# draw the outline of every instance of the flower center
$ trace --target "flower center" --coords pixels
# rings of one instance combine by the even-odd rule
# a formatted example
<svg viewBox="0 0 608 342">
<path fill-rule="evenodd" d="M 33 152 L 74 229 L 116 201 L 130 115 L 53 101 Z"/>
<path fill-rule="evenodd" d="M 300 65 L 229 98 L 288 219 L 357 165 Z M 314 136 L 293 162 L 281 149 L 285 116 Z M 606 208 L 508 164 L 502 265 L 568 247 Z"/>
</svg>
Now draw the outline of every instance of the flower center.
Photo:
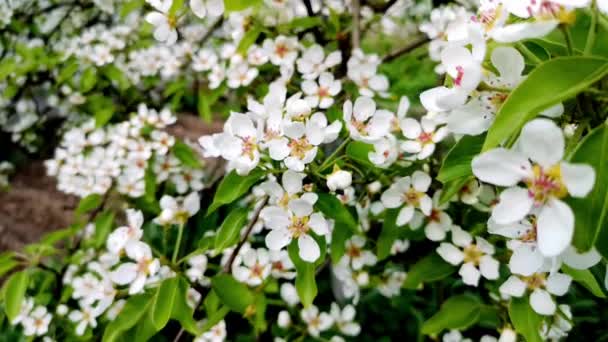
<svg viewBox="0 0 608 342">
<path fill-rule="evenodd" d="M 152 260 L 151 260 L 147 258 L 142 258 L 137 264 L 137 268 L 139 273 L 148 274 L 149 272 L 149 267 L 150 265 Z"/>
<path fill-rule="evenodd" d="M 482 256 L 483 256 L 483 252 L 474 244 L 472 244 L 464 248 L 463 252 L 464 256 L 464 261 L 465 263 L 470 262 L 476 265 L 478 265 Z"/>
<path fill-rule="evenodd" d="M 296 157 L 300 159 L 303 159 L 308 151 L 312 150 L 313 146 L 309 143 L 305 137 L 303 137 L 303 138 L 291 140 L 291 141 L 288 146 L 290 147 L 291 151 L 291 155 Z"/>
<path fill-rule="evenodd" d="M 361 256 L 361 249 L 356 246 L 352 245 L 350 245 L 346 253 L 347 253 L 347 255 L 353 259 L 358 258 Z"/>
<path fill-rule="evenodd" d="M 414 206 L 418 206 L 419 205 L 419 201 L 423 194 L 417 191 L 413 188 L 411 188 L 406 192 L 404 194 L 404 201 Z"/>
<path fill-rule="evenodd" d="M 292 219 L 292 222 L 289 228 L 289 230 L 291 233 L 293 238 L 297 238 L 301 236 L 301 235 L 305 235 L 310 229 L 309 225 L 308 224 L 309 219 L 307 216 L 303 217 L 298 217 L 294 216 Z"/>
<path fill-rule="evenodd" d="M 566 196 L 568 192 L 562 180 L 561 173 L 561 169 L 559 165 L 555 165 L 545 170 L 540 165 L 533 165 L 533 178 L 526 181 L 529 196 L 534 199 L 535 203 L 538 205 L 545 203 L 550 198 L 562 198 Z"/>
<path fill-rule="evenodd" d="M 252 267 L 250 272 L 251 272 L 250 278 L 262 278 L 263 276 L 264 267 L 260 264 L 257 261 L 256 264 Z"/>
<path fill-rule="evenodd" d="M 275 54 L 282 58 L 285 57 L 285 56 L 289 51 L 288 47 L 284 44 L 280 43 L 276 45 L 275 50 Z"/>
<path fill-rule="evenodd" d="M 461 66 L 457 66 L 456 69 L 457 73 L 457 77 L 454 80 L 454 84 L 460 87 L 464 76 L 464 68 Z"/>
<path fill-rule="evenodd" d="M 318 92 L 318 96 L 322 98 L 327 97 L 329 97 L 329 90 L 327 88 L 323 87 L 319 87 Z"/>
<path fill-rule="evenodd" d="M 532 275 L 527 277 L 522 277 L 522 280 L 526 283 L 528 288 L 532 290 L 544 287 L 546 280 L 544 275 L 542 274 L 536 273 Z"/>
<path fill-rule="evenodd" d="M 242 150 L 241 154 L 247 156 L 252 160 L 254 160 L 254 155 L 257 150 L 257 146 L 255 142 L 255 138 L 251 137 L 247 137 L 243 138 L 242 146 Z"/>
<path fill-rule="evenodd" d="M 423 132 L 419 135 L 418 140 L 423 144 L 425 144 L 432 143 L 433 133 L 431 132 Z"/>
</svg>

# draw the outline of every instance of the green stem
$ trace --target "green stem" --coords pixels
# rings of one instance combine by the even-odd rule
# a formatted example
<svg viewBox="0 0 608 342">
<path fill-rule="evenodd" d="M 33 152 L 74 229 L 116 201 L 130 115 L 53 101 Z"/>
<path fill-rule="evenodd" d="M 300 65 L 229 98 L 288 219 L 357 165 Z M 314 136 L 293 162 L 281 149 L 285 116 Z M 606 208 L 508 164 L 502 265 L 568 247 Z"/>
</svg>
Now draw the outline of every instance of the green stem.
<svg viewBox="0 0 608 342">
<path fill-rule="evenodd" d="M 569 28 L 566 26 L 560 26 L 560 28 L 564 36 L 565 41 L 567 46 L 568 53 L 569 55 L 573 55 L 573 43 L 571 34 Z"/>
<path fill-rule="evenodd" d="M 597 0 L 594 0 L 592 4 L 591 11 L 591 22 L 587 37 L 586 43 L 584 51 L 584 55 L 590 55 L 593 48 L 595 44 L 598 17 Z"/>
<path fill-rule="evenodd" d="M 184 224 L 180 224 L 178 230 L 178 234 L 177 238 L 172 257 L 172 263 L 175 264 L 177 260 L 177 258 L 179 254 L 180 247 L 183 234 Z"/>
<path fill-rule="evenodd" d="M 343 149 L 344 149 L 351 140 L 350 136 L 349 138 L 348 136 L 342 143 L 325 161 L 320 166 L 318 170 L 323 170 L 327 163 L 328 165 L 336 155 Z"/>
<path fill-rule="evenodd" d="M 539 58 L 524 45 L 523 43 L 519 42 L 520 43 L 516 43 L 516 46 L 519 51 L 523 54 L 530 60 L 536 64 L 540 64 L 543 61 Z"/>
</svg>

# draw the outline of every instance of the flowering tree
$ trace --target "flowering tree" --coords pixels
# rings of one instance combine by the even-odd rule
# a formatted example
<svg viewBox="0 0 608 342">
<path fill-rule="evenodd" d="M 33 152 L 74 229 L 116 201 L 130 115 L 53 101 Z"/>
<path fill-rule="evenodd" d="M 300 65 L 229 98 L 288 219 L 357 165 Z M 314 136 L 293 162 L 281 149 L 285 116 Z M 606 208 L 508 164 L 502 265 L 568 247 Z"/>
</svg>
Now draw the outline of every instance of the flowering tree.
<svg viewBox="0 0 608 342">
<path fill-rule="evenodd" d="M 81 198 L 71 226 L 56 231 L 20 251 L 0 254 L 0 274 L 6 278 L 1 293 L 0 335 L 9 340 L 229 340 L 318 341 L 424 339 L 451 341 L 535 341 L 564 339 L 573 330 L 595 340 L 604 339 L 608 246 L 608 127 L 608 0 L 487 0 L 452 3 L 383 0 L 145 0 L 9 0 L 1 3 L 0 124 L 7 150 L 0 153 L 9 162 L 51 152 L 45 166 L 61 191 Z M 205 121 L 224 120 L 223 130 L 192 142 L 169 133 L 178 112 L 196 112 Z M 12 163 L 1 164 L 2 184 Z"/>
</svg>

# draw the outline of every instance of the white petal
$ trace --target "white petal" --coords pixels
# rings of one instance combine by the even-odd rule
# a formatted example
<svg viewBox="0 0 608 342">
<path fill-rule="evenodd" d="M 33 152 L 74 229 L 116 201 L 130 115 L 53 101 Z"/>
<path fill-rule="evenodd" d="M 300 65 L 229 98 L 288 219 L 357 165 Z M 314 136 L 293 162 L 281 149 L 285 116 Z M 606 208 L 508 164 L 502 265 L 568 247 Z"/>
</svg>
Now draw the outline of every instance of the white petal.
<svg viewBox="0 0 608 342">
<path fill-rule="evenodd" d="M 553 273 L 548 276 L 546 284 L 546 288 L 548 292 L 554 295 L 559 296 L 566 294 L 569 288 L 572 281 L 572 278 L 568 275 L 561 273 Z"/>
<path fill-rule="evenodd" d="M 382 204 L 387 208 L 396 208 L 400 206 L 403 202 L 403 196 L 402 198 L 403 193 L 397 189 L 393 187 L 391 187 L 382 194 L 381 197 Z"/>
<path fill-rule="evenodd" d="M 412 176 L 412 185 L 417 191 L 422 192 L 426 192 L 428 189 L 431 183 L 431 178 L 427 173 L 420 171 L 415 171 Z"/>
<path fill-rule="evenodd" d="M 285 229 L 272 229 L 267 235 L 265 239 L 266 245 L 270 250 L 280 250 L 287 245 L 291 241 L 291 237 L 289 231 Z"/>
<path fill-rule="evenodd" d="M 493 280 L 498 279 L 499 275 L 499 262 L 495 259 L 488 255 L 485 255 L 481 257 L 479 268 L 481 273 L 486 279 Z"/>
<path fill-rule="evenodd" d="M 137 265 L 133 263 L 125 263 L 120 265 L 117 269 L 111 272 L 110 276 L 113 282 L 120 285 L 125 285 L 131 283 L 136 278 L 137 274 Z"/>
<path fill-rule="evenodd" d="M 550 167 L 556 164 L 562 159 L 564 152 L 564 139 L 562 131 L 554 122 L 548 119 L 536 119 L 524 125 L 519 140 L 518 145 L 522 152 L 531 159 L 544 167 Z"/>
<path fill-rule="evenodd" d="M 542 315 L 553 315 L 556 309 L 556 305 L 551 296 L 547 291 L 540 289 L 535 289 L 530 296 L 530 304 L 534 311 Z"/>
<path fill-rule="evenodd" d="M 312 213 L 313 209 L 312 205 L 308 201 L 301 199 L 294 199 L 296 200 L 291 200 L 288 205 L 289 209 L 298 217 L 303 217 L 308 216 Z"/>
<path fill-rule="evenodd" d="M 542 254 L 548 257 L 556 256 L 563 252 L 570 244 L 573 235 L 574 227 L 574 216 L 570 207 L 562 201 L 554 199 L 550 199 L 542 209 L 538 217 L 537 228 L 537 236 L 538 246 Z"/>
<path fill-rule="evenodd" d="M 601 260 L 601 256 L 595 248 L 583 253 L 578 253 L 574 246 L 570 246 L 562 255 L 564 263 L 572 268 L 582 270 L 587 269 L 597 264 Z"/>
<path fill-rule="evenodd" d="M 414 214 L 414 207 L 410 205 L 405 205 L 399 212 L 396 221 L 397 226 L 402 226 L 408 223 L 412 218 Z"/>
<path fill-rule="evenodd" d="M 537 249 L 534 245 L 525 243 L 520 245 L 517 249 L 515 249 L 510 259 L 509 264 L 510 271 L 515 274 L 519 274 L 525 276 L 529 276 L 537 272 L 543 265 L 544 261 L 544 257 Z"/>
<path fill-rule="evenodd" d="M 314 232 L 319 235 L 325 235 L 329 233 L 329 230 L 327 222 L 320 213 L 315 213 L 310 216 L 309 225 Z M 336 229 L 341 229 L 339 228 L 333 228 Z"/>
<path fill-rule="evenodd" d="M 313 262 L 317 260 L 320 255 L 320 251 L 319 247 L 317 243 L 311 236 L 305 234 L 298 237 L 298 242 L 299 254 L 302 260 L 309 262 Z"/>
<path fill-rule="evenodd" d="M 461 250 L 455 246 L 449 243 L 443 243 L 439 244 L 441 245 L 437 248 L 437 253 L 447 262 L 453 265 L 457 265 L 462 263 L 464 256 Z"/>
<path fill-rule="evenodd" d="M 560 165 L 562 179 L 570 195 L 574 197 L 585 197 L 593 188 L 595 181 L 595 171 L 591 166 L 584 164 L 573 164 L 562 162 Z"/>
<path fill-rule="evenodd" d="M 498 204 L 493 208 L 491 217 L 497 224 L 506 224 L 515 222 L 521 220 L 528 214 L 534 203 L 533 199 L 528 195 L 528 190 L 520 187 L 512 187 L 505 190 L 500 194 L 500 198 Z"/>
<path fill-rule="evenodd" d="M 468 285 L 475 286 L 477 286 L 481 275 L 479 270 L 475 267 L 473 263 L 466 263 L 461 266 L 461 267 L 459 271 L 459 274 L 462 278 L 464 283 Z"/>
<path fill-rule="evenodd" d="M 519 181 L 528 177 L 531 173 L 531 166 L 526 157 L 516 152 L 502 148 L 497 148 L 484 153 L 474 158 L 472 162 L 472 169 L 475 176 L 484 182 L 500 186 L 511 186 L 516 185 Z"/>
<path fill-rule="evenodd" d="M 302 191 L 302 187 L 303 179 L 306 175 L 288 170 L 283 174 L 282 179 L 282 184 L 286 192 L 291 195 L 298 193 Z"/>
<path fill-rule="evenodd" d="M 519 277 L 511 275 L 504 283 L 500 286 L 499 291 L 501 294 L 505 294 L 514 297 L 518 297 L 518 298 L 523 296 L 526 290 L 526 283 L 522 281 Z"/>
</svg>

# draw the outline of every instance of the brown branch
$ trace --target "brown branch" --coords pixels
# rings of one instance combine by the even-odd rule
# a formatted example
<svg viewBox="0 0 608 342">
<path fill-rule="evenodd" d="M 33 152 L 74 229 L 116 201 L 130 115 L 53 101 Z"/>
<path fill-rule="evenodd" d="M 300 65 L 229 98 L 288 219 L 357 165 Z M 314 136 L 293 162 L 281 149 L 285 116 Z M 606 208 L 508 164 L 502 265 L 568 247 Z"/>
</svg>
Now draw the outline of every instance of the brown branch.
<svg viewBox="0 0 608 342">
<path fill-rule="evenodd" d="M 426 36 L 420 36 L 418 37 L 410 44 L 387 55 L 383 58 L 383 62 L 389 62 L 405 54 L 422 46 L 430 41 Z"/>
<path fill-rule="evenodd" d="M 363 0 L 363 4 L 368 6 L 369 7 L 375 12 L 377 13 L 384 12 L 387 10 L 397 2 L 397 0 L 390 0 L 385 3 L 381 4 L 373 3 L 368 3 L 370 2 Z"/>
<path fill-rule="evenodd" d="M 323 35 L 319 29 L 320 28 L 316 26 L 311 28 L 310 28 L 301 32 L 298 35 L 299 38 L 305 34 L 309 32 L 310 32 L 314 35 L 315 41 L 319 44 L 324 45 L 326 42 L 323 36 Z M 306 9 L 308 17 L 315 17 L 316 15 L 313 10 L 310 0 L 302 0 Z"/>
<path fill-rule="evenodd" d="M 352 22 L 351 43 L 352 49 L 357 49 L 360 45 L 360 0 L 352 0 L 352 15 L 353 17 Z"/>
<path fill-rule="evenodd" d="M 233 251 L 224 267 L 224 273 L 231 273 L 232 265 L 241 248 L 247 240 L 254 226 L 257 221 L 262 210 L 266 205 L 270 197 L 266 196 L 259 207 L 256 210 L 252 219 L 246 229 L 246 232 Z"/>
</svg>

